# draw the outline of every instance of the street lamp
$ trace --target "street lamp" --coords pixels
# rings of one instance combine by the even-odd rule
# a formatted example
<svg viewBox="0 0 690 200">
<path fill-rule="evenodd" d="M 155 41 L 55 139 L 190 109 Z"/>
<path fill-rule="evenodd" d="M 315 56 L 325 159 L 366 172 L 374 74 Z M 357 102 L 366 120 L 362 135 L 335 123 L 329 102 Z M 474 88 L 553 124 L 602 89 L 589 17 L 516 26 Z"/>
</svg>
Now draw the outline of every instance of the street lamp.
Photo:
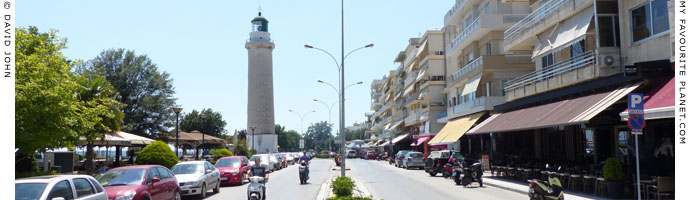
<svg viewBox="0 0 690 200">
<path fill-rule="evenodd" d="M 340 65 L 332 54 L 322 49 L 306 44 L 305 43 L 304 47 L 310 49 L 315 49 L 323 52 L 330 56 L 334 61 L 336 65 L 340 72 L 339 76 L 339 80 L 340 90 L 336 90 L 340 97 L 339 122 L 339 129 L 341 140 L 342 145 L 341 150 L 341 176 L 345 176 L 345 153 L 344 146 L 345 140 L 342 135 L 344 132 L 344 108 L 344 102 L 345 96 L 343 91 L 345 91 L 344 80 L 344 73 L 345 75 L 344 66 L 344 61 L 347 56 L 356 51 L 365 48 L 369 48 L 373 47 L 373 44 L 369 44 L 362 47 L 357 48 L 351 51 L 345 55 L 344 52 L 344 5 L 343 0 L 341 0 L 341 7 L 342 11 L 341 22 L 341 32 L 342 36 L 341 41 L 341 60 Z M 326 83 L 320 80 L 319 83 Z"/>
<path fill-rule="evenodd" d="M 203 158 L 203 154 L 205 146 L 205 140 L 204 125 L 206 116 L 207 115 L 203 113 L 201 114 L 200 115 L 200 116 L 202 120 L 201 126 L 202 132 L 201 131 L 202 135 L 202 156 Z"/>
<path fill-rule="evenodd" d="M 184 109 L 180 107 L 176 107 L 172 109 L 176 114 L 176 132 L 175 149 L 175 153 L 178 158 L 179 158 L 178 150 L 179 148 L 179 118 L 180 112 Z"/>
<path fill-rule="evenodd" d="M 297 114 L 300 119 L 301 125 L 301 134 L 304 135 L 303 128 L 303 121 L 304 117 L 310 113 L 312 113 L 316 112 L 315 110 L 305 113 L 303 114 L 305 115 L 302 115 L 299 113 L 295 111 L 291 110 L 289 110 L 289 112 L 293 112 L 293 113 Z"/>
<path fill-rule="evenodd" d="M 254 135 L 254 131 L 256 128 L 256 126 L 252 126 L 250 127 L 252 131 L 252 151 L 253 149 L 255 153 L 254 140 L 255 142 Z"/>
<path fill-rule="evenodd" d="M 331 124 L 331 113 L 333 106 L 335 106 L 336 102 L 337 103 L 339 102 L 337 101 L 330 105 L 332 106 L 328 106 L 328 104 L 324 102 L 317 99 L 313 99 L 313 101 L 318 102 L 322 104 L 327 107 L 329 114 L 328 113 L 329 120 L 328 118 L 328 123 Z"/>
</svg>

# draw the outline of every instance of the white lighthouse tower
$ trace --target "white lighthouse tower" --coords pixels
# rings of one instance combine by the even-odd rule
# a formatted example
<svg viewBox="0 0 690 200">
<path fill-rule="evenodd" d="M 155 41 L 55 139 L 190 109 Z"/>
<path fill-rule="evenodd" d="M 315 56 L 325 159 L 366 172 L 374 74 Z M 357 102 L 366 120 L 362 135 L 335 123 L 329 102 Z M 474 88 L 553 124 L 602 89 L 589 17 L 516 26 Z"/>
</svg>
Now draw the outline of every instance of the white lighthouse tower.
<svg viewBox="0 0 690 200">
<path fill-rule="evenodd" d="M 245 45 L 248 51 L 248 95 L 247 118 L 247 145 L 251 151 L 252 147 L 258 153 L 277 152 L 277 136 L 275 133 L 274 108 L 273 86 L 272 63 L 272 52 L 275 47 L 268 31 L 268 21 L 259 12 L 257 17 L 252 20 L 252 31 L 250 34 L 250 38 Z"/>
</svg>

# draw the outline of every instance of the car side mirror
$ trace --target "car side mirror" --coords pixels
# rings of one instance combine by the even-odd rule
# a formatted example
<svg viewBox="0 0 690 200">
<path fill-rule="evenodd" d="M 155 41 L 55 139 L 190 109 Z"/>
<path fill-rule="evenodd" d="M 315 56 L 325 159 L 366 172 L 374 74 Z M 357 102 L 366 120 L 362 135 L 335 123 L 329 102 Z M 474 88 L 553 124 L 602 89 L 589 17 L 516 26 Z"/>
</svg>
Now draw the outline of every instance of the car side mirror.
<svg viewBox="0 0 690 200">
<path fill-rule="evenodd" d="M 211 173 L 213 170 L 210 169 L 206 169 L 205 172 L 207 174 Z"/>
<path fill-rule="evenodd" d="M 51 200 L 66 200 L 62 197 L 54 197 L 56 198 L 52 198 Z"/>
<path fill-rule="evenodd" d="M 161 181 L 159 177 L 155 177 L 152 179 L 152 183 L 156 183 Z"/>
</svg>

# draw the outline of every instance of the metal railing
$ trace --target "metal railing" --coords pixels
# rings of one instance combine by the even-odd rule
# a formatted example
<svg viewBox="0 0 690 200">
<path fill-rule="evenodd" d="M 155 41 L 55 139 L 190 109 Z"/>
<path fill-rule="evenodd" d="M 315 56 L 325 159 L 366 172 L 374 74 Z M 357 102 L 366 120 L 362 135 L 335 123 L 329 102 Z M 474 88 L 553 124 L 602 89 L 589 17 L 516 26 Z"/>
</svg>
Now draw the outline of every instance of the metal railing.
<svg viewBox="0 0 690 200">
<path fill-rule="evenodd" d="M 437 117 L 437 119 L 439 119 L 446 118 L 448 113 L 446 112 L 442 112 L 444 113 L 440 113 Z"/>
<path fill-rule="evenodd" d="M 443 76 L 430 76 L 429 79 L 431 81 L 445 81 L 445 77 Z"/>
<path fill-rule="evenodd" d="M 456 37 L 450 44 L 450 49 L 452 49 L 466 40 L 469 36 L 475 32 L 481 23 L 481 16 L 476 18 L 468 27 L 464 29 L 462 33 L 457 36 Z M 450 52 L 452 51 L 448 51 L 446 52 Z"/>
<path fill-rule="evenodd" d="M 405 86 L 407 86 L 415 82 L 416 78 L 418 74 L 418 70 L 415 70 L 408 74 L 406 79 L 404 80 Z"/>
<path fill-rule="evenodd" d="M 476 98 L 464 103 L 458 104 L 453 108 L 454 112 L 458 112 L 479 106 L 484 105 L 484 97 L 480 97 Z"/>
<path fill-rule="evenodd" d="M 260 37 L 254 37 L 256 38 L 251 38 L 246 40 L 246 43 L 255 42 L 268 42 L 273 43 L 275 42 L 271 39 Z"/>
<path fill-rule="evenodd" d="M 472 61 L 459 70 L 454 73 L 453 76 L 453 80 L 456 80 L 478 67 L 483 65 L 483 56 L 481 56 L 476 59 Z"/>
<path fill-rule="evenodd" d="M 572 0 L 549 0 L 543 5 L 538 8 L 509 28 L 504 32 L 504 41 L 509 41 L 518 35 L 526 29 L 531 27 L 538 22 L 544 19 L 555 12 L 564 4 Z"/>
<path fill-rule="evenodd" d="M 451 8 L 446 14 L 444 17 L 444 24 L 448 24 L 448 22 L 452 17 L 464 3 L 466 3 L 467 0 L 458 0 Z"/>
<path fill-rule="evenodd" d="M 517 78 L 511 80 L 506 83 L 505 91 L 507 91 L 535 83 L 539 81 L 547 80 L 552 77 L 568 72 L 576 70 L 595 63 L 596 62 L 595 51 L 589 51 L 577 56 L 554 64 L 540 70 L 532 72 Z"/>
</svg>

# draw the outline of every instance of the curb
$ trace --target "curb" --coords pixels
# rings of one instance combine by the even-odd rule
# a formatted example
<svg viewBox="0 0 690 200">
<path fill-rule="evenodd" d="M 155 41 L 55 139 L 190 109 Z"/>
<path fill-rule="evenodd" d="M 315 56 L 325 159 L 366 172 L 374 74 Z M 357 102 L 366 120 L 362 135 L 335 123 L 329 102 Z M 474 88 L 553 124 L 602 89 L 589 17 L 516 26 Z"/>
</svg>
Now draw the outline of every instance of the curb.
<svg viewBox="0 0 690 200">
<path fill-rule="evenodd" d="M 356 178 L 352 177 L 351 176 L 352 181 L 354 181 L 356 187 L 356 191 L 360 192 L 358 193 L 360 194 L 356 196 L 362 197 L 366 197 L 373 196 L 366 188 L 363 183 L 358 181 Z M 354 193 L 353 196 L 355 196 Z M 371 198 L 374 199 L 376 198 Z"/>
<path fill-rule="evenodd" d="M 526 191 L 521 190 L 516 188 L 505 186 L 498 184 L 492 184 L 494 183 L 484 181 L 483 184 L 486 185 L 501 189 L 502 189 L 514 192 L 526 195 L 529 193 Z"/>
<path fill-rule="evenodd" d="M 322 184 L 318 193 L 316 197 L 317 200 L 324 200 L 328 198 L 330 194 L 330 188 L 329 186 L 331 185 L 333 178 L 334 177 L 330 177 Z"/>
</svg>

